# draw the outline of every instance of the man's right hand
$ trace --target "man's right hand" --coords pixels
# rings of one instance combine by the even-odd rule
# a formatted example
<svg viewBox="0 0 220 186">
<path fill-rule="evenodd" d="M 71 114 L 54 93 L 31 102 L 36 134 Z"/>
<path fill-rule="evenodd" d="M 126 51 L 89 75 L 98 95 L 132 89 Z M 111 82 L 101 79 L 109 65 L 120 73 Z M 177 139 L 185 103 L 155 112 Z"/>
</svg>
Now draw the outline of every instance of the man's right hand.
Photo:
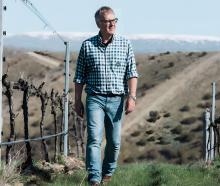
<svg viewBox="0 0 220 186">
<path fill-rule="evenodd" d="M 76 101 L 75 104 L 75 110 L 78 116 L 83 117 L 84 113 L 84 106 L 81 100 L 80 101 Z"/>
</svg>

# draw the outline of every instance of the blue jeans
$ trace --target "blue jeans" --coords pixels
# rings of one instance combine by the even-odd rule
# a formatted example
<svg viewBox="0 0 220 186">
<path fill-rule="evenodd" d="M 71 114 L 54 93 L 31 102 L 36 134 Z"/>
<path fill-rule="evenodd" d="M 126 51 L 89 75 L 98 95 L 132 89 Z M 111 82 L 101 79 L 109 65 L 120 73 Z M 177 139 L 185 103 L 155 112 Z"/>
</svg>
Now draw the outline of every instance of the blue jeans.
<svg viewBox="0 0 220 186">
<path fill-rule="evenodd" d="M 87 95 L 86 101 L 87 123 L 87 136 L 86 159 L 86 166 L 88 173 L 88 181 L 96 181 L 100 183 L 102 176 L 106 175 L 111 176 L 115 170 L 117 165 L 117 161 L 119 153 L 120 148 L 121 134 L 121 123 L 124 111 L 124 96 L 113 96 L 91 95 Z M 103 130 L 105 127 L 106 140 L 106 144 L 104 158 L 102 164 L 101 157 L 101 146 L 103 134 Z"/>
</svg>

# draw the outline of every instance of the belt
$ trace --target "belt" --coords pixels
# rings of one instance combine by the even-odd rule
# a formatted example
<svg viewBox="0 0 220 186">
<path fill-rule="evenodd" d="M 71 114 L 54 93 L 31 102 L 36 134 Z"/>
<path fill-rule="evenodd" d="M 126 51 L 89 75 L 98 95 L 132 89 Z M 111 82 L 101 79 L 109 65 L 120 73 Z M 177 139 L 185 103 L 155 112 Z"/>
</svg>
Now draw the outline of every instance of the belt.
<svg viewBox="0 0 220 186">
<path fill-rule="evenodd" d="M 95 94 L 90 94 L 88 95 L 95 96 L 100 96 L 107 97 L 111 97 L 124 96 L 124 94 L 110 94 L 112 93 L 108 94 L 94 93 Z"/>
</svg>

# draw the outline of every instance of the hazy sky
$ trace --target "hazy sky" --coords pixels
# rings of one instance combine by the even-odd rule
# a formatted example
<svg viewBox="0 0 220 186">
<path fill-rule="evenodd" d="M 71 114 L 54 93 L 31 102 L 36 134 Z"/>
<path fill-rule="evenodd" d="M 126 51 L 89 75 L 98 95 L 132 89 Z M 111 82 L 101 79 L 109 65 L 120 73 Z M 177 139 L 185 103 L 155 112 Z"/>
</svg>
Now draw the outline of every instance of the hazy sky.
<svg viewBox="0 0 220 186">
<path fill-rule="evenodd" d="M 118 32 L 122 34 L 160 34 L 193 35 L 216 36 L 220 37 L 220 0 L 30 0 L 35 6 L 57 31 L 72 32 L 97 32 L 98 30 L 95 24 L 94 17 L 94 12 L 101 6 L 106 5 L 110 6 L 114 9 L 119 20 L 118 25 Z M 7 5 L 7 10 L 4 14 L 4 29 L 9 33 L 15 33 L 39 31 L 47 31 L 49 30 L 44 28 L 44 24 L 23 4 L 21 0 L 3 0 L 4 4 Z"/>
</svg>

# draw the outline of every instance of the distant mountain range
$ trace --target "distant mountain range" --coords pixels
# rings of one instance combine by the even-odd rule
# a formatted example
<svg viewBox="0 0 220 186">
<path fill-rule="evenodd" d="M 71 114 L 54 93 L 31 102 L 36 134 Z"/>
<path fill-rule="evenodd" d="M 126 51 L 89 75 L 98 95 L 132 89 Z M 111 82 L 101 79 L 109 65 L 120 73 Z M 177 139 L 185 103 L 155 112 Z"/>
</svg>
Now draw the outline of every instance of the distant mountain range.
<svg viewBox="0 0 220 186">
<path fill-rule="evenodd" d="M 140 34 L 138 35 L 126 35 L 126 37 L 131 40 L 133 47 L 135 52 L 140 53 L 154 53 L 170 51 L 172 52 L 181 51 L 220 51 L 220 37 L 199 36 L 177 35 L 167 35 L 145 34 Z M 29 32 L 31 33 L 15 34 L 8 34 L 4 39 L 4 46 L 8 47 L 21 48 L 32 50 L 55 51 L 64 51 L 65 47 L 61 39 L 56 35 L 52 33 L 46 32 Z M 82 41 L 96 34 L 97 33 L 84 33 L 64 32 L 59 34 L 65 41 L 69 41 L 71 42 L 70 46 L 72 51 L 79 51 Z"/>
</svg>

